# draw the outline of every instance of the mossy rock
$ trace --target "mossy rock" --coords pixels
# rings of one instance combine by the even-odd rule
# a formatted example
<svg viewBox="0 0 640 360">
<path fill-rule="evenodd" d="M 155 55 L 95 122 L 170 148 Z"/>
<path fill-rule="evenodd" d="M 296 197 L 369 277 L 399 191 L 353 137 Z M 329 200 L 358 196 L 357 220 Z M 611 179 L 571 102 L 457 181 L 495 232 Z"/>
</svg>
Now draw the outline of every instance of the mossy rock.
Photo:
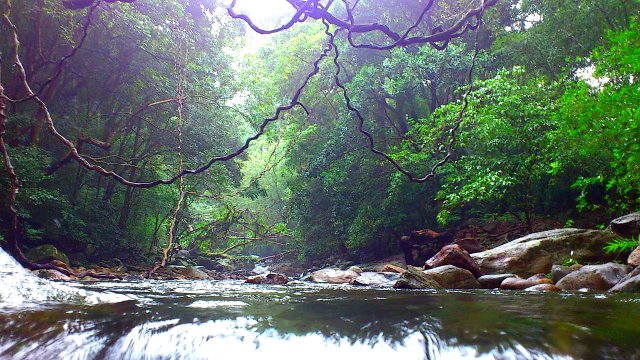
<svg viewBox="0 0 640 360">
<path fill-rule="evenodd" d="M 60 260 L 69 266 L 69 260 L 66 254 L 60 251 L 53 245 L 48 244 L 35 247 L 31 249 L 25 254 L 26 258 L 32 262 L 42 264 L 50 262 L 53 260 Z"/>
</svg>

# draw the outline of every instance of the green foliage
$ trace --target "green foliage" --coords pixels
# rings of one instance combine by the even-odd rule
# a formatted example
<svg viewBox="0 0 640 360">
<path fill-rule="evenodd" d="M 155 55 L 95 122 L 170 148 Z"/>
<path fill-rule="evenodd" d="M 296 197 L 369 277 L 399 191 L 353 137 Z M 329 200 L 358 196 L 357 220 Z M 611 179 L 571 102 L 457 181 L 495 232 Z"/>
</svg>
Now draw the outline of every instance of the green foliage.
<svg viewBox="0 0 640 360">
<path fill-rule="evenodd" d="M 179 1 L 140 0 L 135 4 L 108 4 L 95 11 L 83 48 L 66 61 L 63 74 L 42 95 L 60 132 L 76 143 L 81 143 L 80 139 L 95 139 L 109 144 L 99 147 L 84 142 L 78 150 L 93 162 L 115 172 L 132 181 L 146 181 L 174 176 L 178 168 L 176 107 L 173 101 L 147 106 L 156 101 L 176 98 L 176 84 L 181 81 L 178 67 L 184 66 L 185 102 L 183 113 L 183 157 L 186 168 L 198 167 L 212 157 L 236 149 L 247 124 L 236 111 L 223 105 L 235 95 L 239 87 L 228 50 L 238 45 L 234 40 L 239 28 L 233 24 L 221 25 Z M 165 246 L 170 215 L 178 197 L 177 187 L 169 186 L 146 190 L 126 188 L 111 180 L 81 169 L 72 161 L 46 176 L 46 170 L 65 156 L 65 149 L 49 139 L 41 117 L 28 101 L 10 107 L 8 142 L 22 184 L 18 200 L 23 236 L 33 241 L 50 242 L 79 257 L 89 243 L 98 249 L 96 256 L 142 259 L 151 246 Z M 13 1 L 12 19 L 17 25 L 21 43 L 21 56 L 27 67 L 30 84 L 36 89 L 56 72 L 50 61 L 62 58 L 79 40 L 87 11 L 66 11 L 58 0 L 30 1 Z M 238 175 L 237 164 L 230 163 L 226 166 L 214 166 L 211 172 L 185 183 L 186 191 L 199 194 L 209 187 L 227 188 Z M 199 220 L 191 211 L 193 203 L 212 203 L 212 201 L 188 199 L 178 217 L 177 233 L 184 233 L 190 222 Z M 24 96 L 16 81 L 2 81 L 7 94 L 17 97 Z M 2 62 L 2 80 L 17 78 L 17 74 Z M 10 40 L 2 32 L 1 53 L 9 54 Z M 175 64 L 185 58 L 185 46 L 189 47 L 185 65 Z M 1 205 L 2 223 L 7 219 L 5 207 Z M 210 6 L 216 8 L 221 5 L 211 1 Z M 3 190 L 7 179 L 2 174 Z"/>
<path fill-rule="evenodd" d="M 612 240 L 605 245 L 602 249 L 608 254 L 615 254 L 617 255 L 630 253 L 638 247 L 639 239 L 638 237 L 634 238 L 620 238 Z"/>
<path fill-rule="evenodd" d="M 454 228 L 470 219 L 520 220 L 532 229 L 533 218 L 550 217 L 570 227 L 589 218 L 588 214 L 630 211 L 640 207 L 640 42 L 637 16 L 639 3 L 614 0 L 526 1 L 517 4 L 501 2 L 487 12 L 478 37 L 473 89 L 448 163 L 426 184 L 411 183 L 386 162 L 369 152 L 367 140 L 355 130 L 357 122 L 334 85 L 334 66 L 328 58 L 300 98 L 309 114 L 298 108 L 279 117 L 241 158 L 214 166 L 204 174 L 185 178 L 186 200 L 177 215 L 176 238 L 181 247 L 213 253 L 229 252 L 249 260 L 286 251 L 306 260 L 343 256 L 363 259 L 397 253 L 397 239 L 413 230 Z M 182 159 L 186 168 L 194 168 L 238 148 L 277 107 L 289 101 L 327 41 L 320 22 L 305 22 L 268 39 L 255 52 L 237 22 L 216 15 L 223 3 L 207 1 L 213 12 L 196 9 L 183 1 L 137 0 L 135 4 L 104 4 L 97 13 L 82 49 L 65 64 L 62 77 L 46 91 L 46 101 L 59 130 L 81 146 L 81 152 L 98 164 L 137 182 L 173 176 L 178 169 L 176 103 L 147 104 L 176 97 L 177 84 L 184 82 Z M 65 150 L 48 137 L 41 117 L 29 102 L 10 106 L 7 141 L 22 184 L 18 201 L 23 236 L 31 242 L 51 242 L 72 253 L 82 253 L 89 244 L 98 248 L 97 257 L 153 258 L 165 243 L 179 191 L 175 185 L 146 189 L 129 189 L 69 162 L 47 176 L 47 170 L 65 156 Z M 385 53 L 353 48 L 338 36 L 343 78 L 354 106 L 360 109 L 376 146 L 414 173 L 423 175 L 447 155 L 448 136 L 461 108 L 476 37 L 471 31 L 441 50 L 428 46 L 397 48 Z M 65 11 L 58 0 L 13 0 L 13 16 L 21 36 L 21 53 L 35 89 L 55 71 L 49 60 L 62 58 L 78 40 L 86 12 Z M 395 30 L 412 26 L 405 14 L 421 10 L 422 2 L 403 1 L 396 7 L 380 1 L 362 0 L 358 22 L 384 22 Z M 440 3 L 428 14 L 430 25 L 447 27 L 468 4 L 459 2 Z M 0 193 L 0 229 L 7 229 L 6 192 Z M 8 95 L 20 97 L 19 81 L 3 81 Z M 16 76 L 14 67 L 2 62 L 2 80 Z M 7 34 L 1 33 L 0 52 L 9 54 Z M 107 141 L 109 146 L 95 146 L 85 139 Z M 0 175 L 1 189 L 9 188 L 5 174 Z M 376 33 L 355 40 L 378 41 Z"/>
<path fill-rule="evenodd" d="M 638 54 L 640 33 L 638 24 L 632 23 L 629 29 L 619 32 L 609 32 L 608 45 L 595 50 L 592 57 L 595 67 L 595 85 L 590 85 L 585 81 L 579 81 L 568 86 L 564 94 L 560 99 L 557 115 L 560 126 L 552 136 L 559 148 L 559 166 L 566 168 L 579 168 L 581 175 L 571 186 L 580 192 L 578 199 L 579 210 L 594 209 L 605 206 L 616 212 L 631 211 L 640 204 L 640 173 L 639 168 L 640 142 L 640 91 L 635 81 L 640 75 L 640 62 Z"/>
<path fill-rule="evenodd" d="M 85 236 L 84 231 L 85 223 L 74 213 L 72 205 L 58 189 L 50 188 L 53 178 L 45 173 L 46 167 L 48 163 L 49 155 L 42 150 L 34 147 L 20 147 L 10 148 L 10 155 L 17 174 L 21 180 L 17 200 L 18 213 L 27 239 L 33 241 L 48 240 L 69 237 L 82 240 Z M 0 181 L 3 189 L 9 189 L 9 181 L 5 174 L 1 174 Z M 0 198 L 3 203 L 8 203 L 7 193 L 1 193 Z M 9 225 L 4 222 L 7 217 L 2 216 L 1 228 Z"/>
<path fill-rule="evenodd" d="M 575 259 L 571 258 L 566 258 L 562 261 L 562 265 L 565 266 L 570 267 L 570 266 L 579 264 Z"/>
<path fill-rule="evenodd" d="M 548 131 L 557 127 L 551 116 L 554 110 L 553 98 L 558 89 L 539 78 L 526 79 L 524 68 L 517 67 L 510 71 L 501 71 L 493 78 L 476 82 L 476 87 L 469 99 L 469 106 L 464 117 L 455 151 L 458 156 L 450 162 L 444 170 L 442 187 L 435 198 L 442 201 L 442 207 L 437 218 L 440 224 L 445 225 L 460 219 L 463 213 L 476 209 L 493 208 L 516 214 L 531 212 L 535 206 L 543 206 L 535 200 L 545 200 L 538 196 L 534 198 L 534 192 L 544 188 L 549 179 L 548 168 L 553 159 L 549 149 L 551 144 L 547 136 Z M 403 151 L 396 155 L 411 163 L 428 162 L 428 152 L 411 152 L 419 139 L 419 147 L 426 148 L 432 143 L 439 143 L 442 129 L 452 125 L 458 116 L 461 103 L 452 103 L 440 108 L 429 119 L 422 119 L 415 123 L 410 139 L 404 143 Z"/>
<path fill-rule="evenodd" d="M 508 26 L 495 28 L 500 35 L 491 49 L 497 58 L 495 63 L 504 66 L 515 64 L 524 66 L 532 72 L 554 79 L 561 79 L 567 73 L 588 63 L 586 59 L 594 48 L 602 45 L 608 31 L 615 31 L 626 28 L 633 13 L 637 13 L 640 3 L 615 0 L 583 0 L 579 1 L 559 0 L 547 0 L 543 1 L 525 0 L 505 11 L 513 20 Z M 503 5 L 510 6 L 511 2 Z"/>
</svg>

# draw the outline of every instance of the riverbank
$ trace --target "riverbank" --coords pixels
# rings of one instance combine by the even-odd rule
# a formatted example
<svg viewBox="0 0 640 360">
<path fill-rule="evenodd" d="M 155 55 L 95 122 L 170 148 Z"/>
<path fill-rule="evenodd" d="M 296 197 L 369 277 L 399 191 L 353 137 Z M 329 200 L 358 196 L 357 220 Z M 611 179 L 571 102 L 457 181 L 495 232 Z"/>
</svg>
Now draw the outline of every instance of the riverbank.
<svg viewBox="0 0 640 360">
<path fill-rule="evenodd" d="M 639 356 L 636 339 L 639 335 L 640 299 L 637 294 L 569 291 L 561 293 L 553 292 L 459 289 L 442 289 L 435 276 L 426 276 L 432 287 L 407 290 L 393 288 L 400 280 L 423 279 L 429 271 L 447 269 L 453 265 L 440 266 L 427 270 L 416 267 L 401 267 L 384 261 L 339 269 L 343 265 L 317 270 L 299 280 L 264 274 L 257 277 L 274 280 L 275 284 L 252 284 L 242 280 L 163 280 L 135 279 L 125 280 L 49 281 L 38 278 L 23 268 L 5 253 L 0 253 L 0 272 L 4 285 L 0 290 L 0 358 L 51 359 L 117 359 L 128 358 L 205 359 L 231 356 L 288 359 L 306 358 L 322 360 L 329 356 L 338 359 L 386 359 L 395 355 L 407 359 L 450 359 L 455 358 L 524 359 L 572 358 L 579 359 L 633 359 Z M 358 283 L 381 273 L 392 273 L 396 279 L 383 285 Z M 563 234 L 589 234 L 590 230 L 564 229 Z M 337 274 L 345 283 L 329 283 Z M 387 260 L 397 264 L 401 256 Z M 484 285 L 483 275 L 475 280 Z M 541 235 L 531 234 L 538 242 Z M 488 250 L 496 254 L 500 247 Z M 171 272 L 182 268 L 168 267 Z M 472 253 L 472 260 L 481 257 Z M 356 276 L 349 280 L 344 274 Z"/>
<path fill-rule="evenodd" d="M 443 235 L 429 230 L 415 232 L 415 239 L 409 239 L 411 246 L 404 248 L 405 254 L 367 263 L 357 263 L 341 260 L 321 267 L 307 268 L 293 262 L 259 263 L 233 269 L 226 259 L 189 259 L 186 252 L 178 253 L 173 264 L 163 268 L 154 268 L 150 265 L 126 266 L 116 259 L 109 266 L 95 265 L 88 268 L 68 266 L 68 258 L 49 245 L 30 252 L 44 259 L 52 259 L 53 264 L 74 274 L 87 272 L 112 276 L 120 281 L 163 280 L 218 280 L 233 279 L 255 284 L 285 284 L 298 281 L 380 287 L 419 289 L 492 289 L 542 291 L 613 291 L 640 292 L 640 247 L 627 257 L 621 258 L 619 253 L 604 251 L 608 245 L 623 237 L 634 238 L 640 234 L 640 213 L 634 213 L 613 220 L 607 230 L 594 230 L 567 228 L 533 233 L 483 251 L 478 242 L 468 237 L 441 242 Z M 54 270 L 34 270 L 35 275 L 45 279 L 60 281 L 97 281 L 95 277 L 66 275 Z M 416 261 L 423 266 L 412 266 L 411 261 Z M 424 253 L 430 255 L 425 261 Z"/>
</svg>

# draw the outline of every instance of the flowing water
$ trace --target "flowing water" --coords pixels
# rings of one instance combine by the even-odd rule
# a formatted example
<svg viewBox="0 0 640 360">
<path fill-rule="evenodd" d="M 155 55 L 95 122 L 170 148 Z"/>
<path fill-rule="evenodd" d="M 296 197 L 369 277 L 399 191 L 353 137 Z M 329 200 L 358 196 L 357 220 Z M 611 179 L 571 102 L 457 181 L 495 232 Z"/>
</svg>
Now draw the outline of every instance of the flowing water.
<svg viewBox="0 0 640 360">
<path fill-rule="evenodd" d="M 255 357 L 262 359 L 447 359 L 470 358 L 506 359 L 635 359 L 640 359 L 640 297 L 620 294 L 535 294 L 519 292 L 459 291 L 403 291 L 309 284 L 283 286 L 269 285 L 250 285 L 235 281 L 183 281 L 101 282 L 89 284 L 69 284 L 77 290 L 101 293 L 103 297 L 126 296 L 132 300 L 117 303 L 90 305 L 43 303 L 28 305 L 24 303 L 0 307 L 0 359 L 248 359 Z"/>
</svg>

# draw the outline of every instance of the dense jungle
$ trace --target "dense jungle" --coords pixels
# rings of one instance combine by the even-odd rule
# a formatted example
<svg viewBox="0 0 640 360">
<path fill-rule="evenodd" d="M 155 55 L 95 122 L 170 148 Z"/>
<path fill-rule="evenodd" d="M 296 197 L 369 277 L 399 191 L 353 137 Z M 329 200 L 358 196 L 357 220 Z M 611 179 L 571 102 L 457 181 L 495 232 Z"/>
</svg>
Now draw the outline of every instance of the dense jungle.
<svg viewBox="0 0 640 360">
<path fill-rule="evenodd" d="M 26 303 L 109 294 L 129 299 L 101 313 L 93 308 L 70 315 L 48 304 L 44 313 L 0 310 L 0 358 L 212 358 L 198 347 L 212 345 L 208 337 L 181 338 L 179 327 L 193 321 L 199 332 L 228 333 L 219 322 L 236 321 L 235 306 L 242 309 L 244 336 L 256 340 L 274 328 L 284 346 L 300 346 L 288 354 L 298 356 L 307 343 L 288 340 L 292 333 L 321 348 L 331 336 L 325 327 L 337 330 L 331 350 L 365 348 L 382 358 L 405 346 L 430 359 L 493 356 L 505 358 L 640 358 L 630 339 L 637 339 L 638 295 L 608 295 L 602 308 L 593 292 L 640 293 L 640 1 L 631 0 L 2 0 L 0 28 L 0 221 L 0 273 L 11 286 L 0 292 L 0 303 Z M 68 348 L 70 332 L 59 327 L 81 319 L 117 330 L 82 348 Z M 151 320 L 171 324 L 165 335 L 183 351 L 165 349 L 152 330 L 137 349 L 123 334 L 143 333 Z M 448 308 L 477 301 L 472 322 L 473 342 Z M 373 325 L 365 319 L 373 307 L 383 313 L 390 308 L 368 300 L 386 298 L 399 309 Z M 51 327 L 42 338 L 11 329 L 35 323 Z M 222 313 L 193 314 L 203 303 L 188 300 L 207 292 L 204 309 L 224 304 Z M 272 306 L 310 321 L 265 316 L 264 308 Z M 428 288 L 433 309 L 404 291 Z M 276 287 L 270 300 L 256 287 L 237 290 L 242 282 Z M 509 334 L 502 344 L 484 332 L 489 328 Z M 525 319 L 537 313 L 558 323 L 528 323 Z M 515 293 L 449 292 L 461 289 L 499 289 Z M 354 327 L 315 314 L 342 314 Z M 134 330 L 117 322 L 122 313 L 135 319 Z M 329 313 L 306 308 L 326 299 Z M 44 351 L 48 340 L 70 353 Z M 616 318 L 615 324 L 581 323 L 588 320 Z M 145 315 L 141 304 L 152 304 L 156 315 Z M 551 309 L 558 304 L 569 317 L 564 319 Z M 265 345 L 265 358 L 282 357 Z M 555 329 L 552 336 L 537 334 L 539 328 Z M 580 322 L 588 334 L 569 327 Z M 522 290 L 552 295 L 521 295 Z M 234 351 L 247 350 L 241 340 Z M 494 302 L 509 307 L 495 311 Z"/>
</svg>

